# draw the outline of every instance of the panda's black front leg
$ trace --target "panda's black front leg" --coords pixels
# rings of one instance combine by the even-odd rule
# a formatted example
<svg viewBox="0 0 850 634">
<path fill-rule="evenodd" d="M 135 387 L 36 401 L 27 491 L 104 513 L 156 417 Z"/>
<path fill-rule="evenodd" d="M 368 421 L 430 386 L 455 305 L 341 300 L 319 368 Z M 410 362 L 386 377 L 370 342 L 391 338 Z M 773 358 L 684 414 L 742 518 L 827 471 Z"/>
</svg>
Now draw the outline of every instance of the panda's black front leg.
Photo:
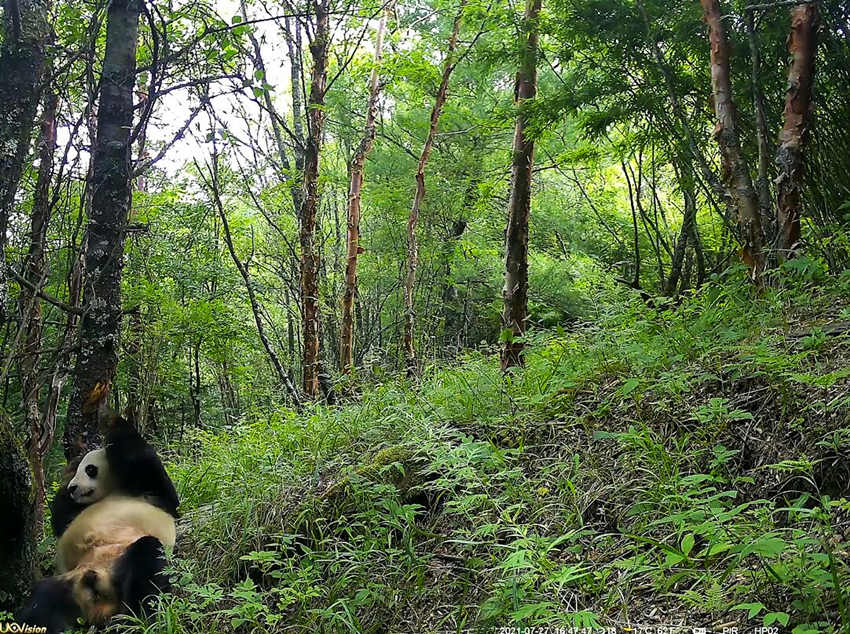
<svg viewBox="0 0 850 634">
<path fill-rule="evenodd" d="M 74 501 L 68 489 L 68 484 L 73 476 L 81 459 L 81 457 L 71 461 L 67 466 L 64 477 L 59 488 L 50 504 L 51 516 L 51 526 L 55 537 L 60 538 L 70 524 L 76 517 L 87 505 Z"/>
<path fill-rule="evenodd" d="M 133 613 L 137 614 L 145 610 L 151 597 L 168 590 L 170 586 L 168 576 L 164 571 L 167 565 L 167 561 L 162 543 L 154 536 L 147 536 L 139 539 L 130 546 L 116 563 L 114 570 L 113 583 L 123 604 Z"/>
<path fill-rule="evenodd" d="M 119 417 L 113 421 L 107 432 L 105 449 L 110 469 L 121 490 L 129 495 L 152 498 L 152 502 L 174 516 L 178 516 L 179 499 L 175 488 L 154 448 L 143 438 L 129 421 Z"/>
<path fill-rule="evenodd" d="M 66 484 L 63 484 L 57 492 L 50 506 L 51 512 L 51 526 L 55 537 L 60 538 L 67 528 L 77 516 L 87 505 L 75 502 L 72 498 Z"/>
</svg>

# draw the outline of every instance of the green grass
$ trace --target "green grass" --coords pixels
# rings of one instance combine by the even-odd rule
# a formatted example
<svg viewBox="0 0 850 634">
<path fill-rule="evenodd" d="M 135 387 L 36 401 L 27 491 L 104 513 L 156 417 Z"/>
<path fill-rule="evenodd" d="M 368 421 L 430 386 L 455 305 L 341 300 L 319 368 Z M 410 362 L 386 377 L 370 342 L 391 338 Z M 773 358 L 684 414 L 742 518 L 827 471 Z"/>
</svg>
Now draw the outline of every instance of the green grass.
<svg viewBox="0 0 850 634">
<path fill-rule="evenodd" d="M 399 381 L 365 387 L 357 402 L 264 418 L 218 433 L 194 432 L 169 468 L 178 486 L 185 518 L 174 564 L 175 587 L 150 620 L 122 624 L 121 631 L 160 633 L 271 632 L 438 632 L 529 626 L 578 627 L 668 624 L 699 626 L 779 627 L 780 631 L 840 631 L 850 625 L 846 534 L 850 509 L 846 496 L 850 485 L 850 390 L 847 337 L 826 336 L 820 325 L 847 317 L 848 282 L 840 277 L 815 292 L 802 279 L 756 295 L 746 282 L 711 285 L 681 305 L 656 310 L 631 299 L 599 302 L 596 321 L 571 333 L 538 333 L 529 337 L 527 368 L 503 378 L 494 349 L 469 353 L 453 367 L 429 367 L 418 386 Z"/>
</svg>

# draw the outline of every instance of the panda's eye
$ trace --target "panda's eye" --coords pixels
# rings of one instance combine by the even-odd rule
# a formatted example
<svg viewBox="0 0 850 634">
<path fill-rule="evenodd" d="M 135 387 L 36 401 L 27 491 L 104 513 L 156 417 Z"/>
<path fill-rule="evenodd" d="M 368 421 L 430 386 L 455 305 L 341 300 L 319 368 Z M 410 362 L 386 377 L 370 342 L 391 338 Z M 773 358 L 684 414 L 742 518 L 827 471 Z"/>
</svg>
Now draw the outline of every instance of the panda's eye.
<svg viewBox="0 0 850 634">
<path fill-rule="evenodd" d="M 98 473 L 98 469 L 97 466 L 93 465 L 87 465 L 85 468 L 85 472 L 88 477 L 92 478 L 96 478 Z"/>
</svg>

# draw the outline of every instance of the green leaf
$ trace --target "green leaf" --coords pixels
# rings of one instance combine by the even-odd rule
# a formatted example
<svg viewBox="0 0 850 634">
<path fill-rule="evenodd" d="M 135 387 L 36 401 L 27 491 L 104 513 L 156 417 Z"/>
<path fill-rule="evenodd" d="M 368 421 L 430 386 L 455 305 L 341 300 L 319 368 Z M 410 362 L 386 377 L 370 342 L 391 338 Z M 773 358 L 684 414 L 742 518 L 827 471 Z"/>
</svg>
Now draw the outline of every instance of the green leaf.
<svg viewBox="0 0 850 634">
<path fill-rule="evenodd" d="M 752 553 L 763 555 L 777 555 L 781 553 L 788 547 L 788 543 L 780 538 L 765 535 L 742 550 L 742 556 Z"/>
<path fill-rule="evenodd" d="M 772 612 L 764 615 L 763 620 L 763 625 L 766 627 L 771 625 L 777 622 L 781 623 L 783 626 L 787 626 L 790 618 L 789 614 L 784 612 Z"/>
<path fill-rule="evenodd" d="M 742 603 L 735 606 L 730 609 L 737 610 L 748 610 L 748 618 L 751 619 L 761 612 L 762 610 L 766 609 L 762 603 L 759 602 L 755 603 Z"/>
<path fill-rule="evenodd" d="M 232 24 L 234 25 L 239 24 L 243 22 L 243 20 L 242 16 L 238 15 L 234 15 L 232 18 L 231 23 Z"/>
<path fill-rule="evenodd" d="M 683 537 L 681 547 L 682 552 L 688 557 L 693 548 L 695 543 L 695 538 L 692 533 L 688 533 Z"/>
<path fill-rule="evenodd" d="M 265 77 L 265 72 L 261 69 L 256 69 L 254 73 L 254 78 L 259 81 L 263 80 Z"/>
<path fill-rule="evenodd" d="M 629 378 L 623 385 L 620 390 L 622 395 L 626 396 L 632 393 L 640 384 L 640 380 L 636 378 Z"/>
</svg>

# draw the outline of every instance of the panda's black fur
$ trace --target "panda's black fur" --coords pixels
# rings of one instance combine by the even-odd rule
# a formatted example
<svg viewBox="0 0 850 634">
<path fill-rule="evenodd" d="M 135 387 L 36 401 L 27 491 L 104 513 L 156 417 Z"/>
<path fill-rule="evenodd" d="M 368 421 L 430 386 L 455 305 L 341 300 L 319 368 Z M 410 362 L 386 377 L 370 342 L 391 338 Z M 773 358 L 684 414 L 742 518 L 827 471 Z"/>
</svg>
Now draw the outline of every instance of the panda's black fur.
<svg viewBox="0 0 850 634">
<path fill-rule="evenodd" d="M 36 585 L 30 602 L 20 616 L 20 621 L 29 625 L 45 627 L 48 634 L 58 634 L 72 626 L 80 616 L 89 623 L 103 623 L 117 613 L 128 611 L 138 613 L 153 595 L 168 589 L 169 581 L 164 571 L 167 564 L 164 547 L 173 547 L 175 519 L 179 502 L 176 491 L 156 452 L 126 419 L 115 416 L 109 421 L 105 440 L 106 460 L 115 490 L 102 499 L 88 504 L 75 502 L 66 486 L 76 471 L 79 460 L 69 465 L 63 485 L 58 491 L 51 505 L 53 532 L 60 541 L 57 551 L 63 546 L 61 537 L 67 532 L 75 541 L 80 533 L 86 537 L 79 543 L 80 556 L 68 571 L 60 569 L 60 575 L 42 580 Z"/>
</svg>

